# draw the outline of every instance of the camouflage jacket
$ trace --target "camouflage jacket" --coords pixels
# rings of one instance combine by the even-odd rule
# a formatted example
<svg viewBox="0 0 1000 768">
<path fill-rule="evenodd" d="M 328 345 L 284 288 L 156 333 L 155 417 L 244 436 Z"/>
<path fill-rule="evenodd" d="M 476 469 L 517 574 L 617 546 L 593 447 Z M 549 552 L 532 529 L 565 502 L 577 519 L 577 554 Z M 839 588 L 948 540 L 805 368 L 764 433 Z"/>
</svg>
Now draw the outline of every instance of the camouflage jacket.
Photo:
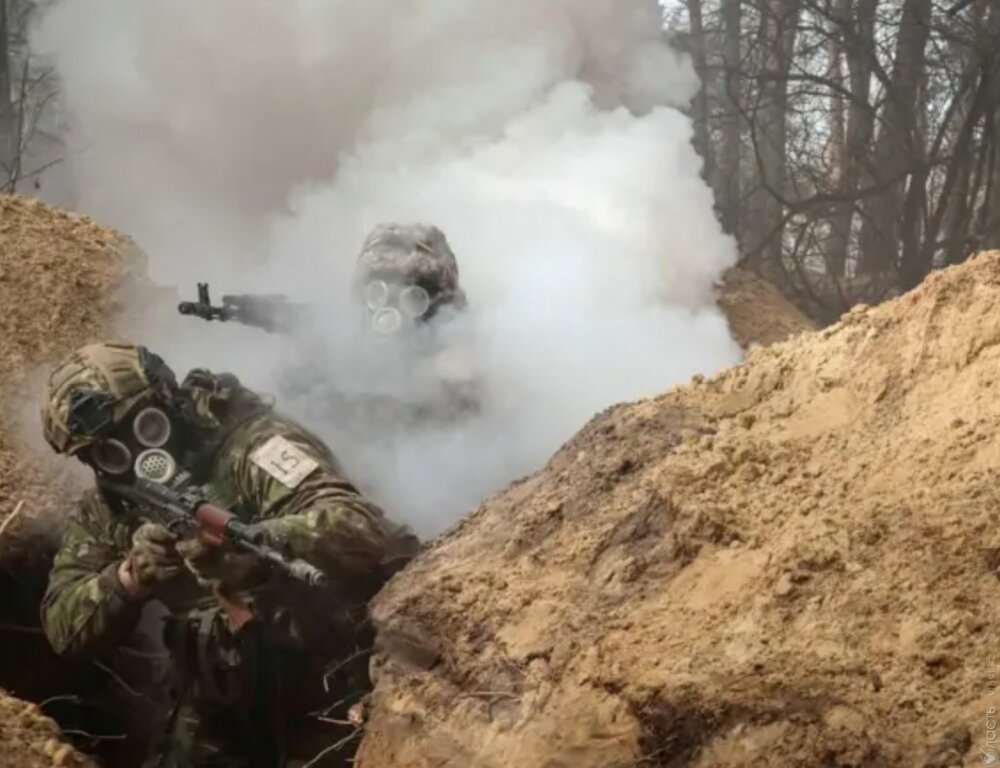
<svg viewBox="0 0 1000 768">
<path fill-rule="evenodd" d="M 183 384 L 203 419 L 214 424 L 217 438 L 203 458 L 205 488 L 212 500 L 250 523 L 280 518 L 282 536 L 292 555 L 309 561 L 326 572 L 331 586 L 320 591 L 274 575 L 252 594 L 255 613 L 272 619 L 283 613 L 281 620 L 306 645 L 323 642 L 328 635 L 345 629 L 389 576 L 416 552 L 417 540 L 406 528 L 393 524 L 344 478 L 331 452 L 316 436 L 275 412 L 232 377 L 218 377 L 204 371 L 194 371 Z M 42 605 L 42 621 L 48 639 L 57 652 L 91 657 L 117 644 L 137 624 L 142 602 L 128 597 L 117 576 L 117 567 L 131 549 L 131 535 L 142 521 L 125 513 L 120 502 L 96 489 L 87 493 L 69 518 Z M 253 451 L 278 434 L 315 461 L 319 466 L 291 489 L 250 460 Z M 212 602 L 212 596 L 185 574 L 166 595 L 157 595 L 175 615 Z"/>
</svg>

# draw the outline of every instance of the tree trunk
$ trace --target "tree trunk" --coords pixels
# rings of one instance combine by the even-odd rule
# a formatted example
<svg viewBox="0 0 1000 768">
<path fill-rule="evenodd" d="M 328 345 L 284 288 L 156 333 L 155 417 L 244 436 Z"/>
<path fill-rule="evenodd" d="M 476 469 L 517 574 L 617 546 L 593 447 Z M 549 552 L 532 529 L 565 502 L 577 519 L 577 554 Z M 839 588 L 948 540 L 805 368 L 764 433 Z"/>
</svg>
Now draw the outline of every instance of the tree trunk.
<svg viewBox="0 0 1000 768">
<path fill-rule="evenodd" d="M 783 221 L 786 192 L 786 117 L 788 98 L 788 79 L 798 27 L 800 0 L 768 0 L 763 8 L 762 31 L 765 60 L 759 81 L 757 107 L 749 116 L 756 162 L 757 180 L 750 204 L 754 219 L 754 231 L 751 241 L 752 265 L 759 269 L 766 265 L 778 265 L 781 259 L 785 229 Z"/>
<path fill-rule="evenodd" d="M 841 92 L 833 89 L 830 101 L 830 147 L 829 160 L 832 186 L 838 195 L 844 196 L 847 192 L 845 188 L 849 158 L 847 148 L 845 100 Z M 826 245 L 825 262 L 827 271 L 836 278 L 844 277 L 853 214 L 852 207 L 842 203 L 833 207 L 829 222 L 829 233 Z M 833 18 L 827 47 L 829 60 L 828 79 L 839 88 L 844 80 L 842 72 L 844 41 L 843 29 L 851 11 L 851 0 L 834 0 L 832 11 Z"/>
<path fill-rule="evenodd" d="M 978 229 L 981 239 L 981 247 L 992 249 L 1000 249 L 1000 96 L 998 96 L 991 117 L 986 123 L 987 131 L 985 135 L 988 146 L 983 149 L 990 154 L 986 177 L 986 188 L 982 197 L 979 217 L 980 223 Z M 986 38 L 986 48 L 991 59 L 990 66 L 995 88 L 1000 88 L 1000 54 L 997 50 L 1000 45 L 1000 12 L 995 3 L 991 3 Z"/>
<path fill-rule="evenodd" d="M 948 198 L 938 203 L 947 206 L 942 227 L 944 242 L 944 259 L 947 264 L 956 264 L 963 260 L 965 255 L 965 246 L 969 232 L 969 195 L 976 193 L 972 186 L 972 176 L 974 160 L 970 147 L 956 144 L 954 148 L 951 162 L 956 168 L 956 180 Z M 924 248 L 933 257 L 934 245 L 928 245 Z M 927 236 L 929 241 L 936 234 L 928 230 Z"/>
<path fill-rule="evenodd" d="M 740 70 L 741 0 L 722 0 L 722 11 L 724 36 L 723 47 L 724 87 L 724 114 L 721 121 L 722 143 L 719 155 L 718 172 L 719 181 L 718 202 L 723 228 L 726 232 L 738 237 L 742 234 L 739 212 L 741 201 L 741 100 L 740 95 L 741 83 Z"/>
<path fill-rule="evenodd" d="M 1000 138 L 997 134 L 1000 126 L 1000 108 L 998 108 L 987 125 L 991 128 L 988 151 L 988 160 L 986 168 L 985 188 L 981 199 L 978 213 L 977 230 L 981 247 L 989 249 L 1000 248 Z"/>
<path fill-rule="evenodd" d="M 992 156 L 992 176 L 989 183 L 989 191 L 984 200 L 985 224 L 983 228 L 984 234 L 983 248 L 992 249 L 1000 249 L 1000 147 L 994 142 Z M 996 120 L 1000 123 L 1000 112 Z"/>
<path fill-rule="evenodd" d="M 707 62 L 703 17 L 702 0 L 687 0 L 690 32 L 690 49 L 695 69 L 700 81 L 700 88 L 693 101 L 693 115 L 696 148 L 703 159 L 703 177 L 710 182 L 714 177 L 713 149 L 709 138 Z"/>
<path fill-rule="evenodd" d="M 998 161 L 998 144 L 1000 140 L 997 119 L 1000 114 L 1000 10 L 992 3 L 988 12 L 980 5 L 974 18 L 975 28 L 981 31 L 972 51 L 973 61 L 980 70 L 979 88 L 982 99 L 973 97 L 967 124 L 972 123 L 967 132 L 970 142 L 973 135 L 978 134 L 976 148 L 967 147 L 969 157 L 961 168 L 955 192 L 947 203 L 949 207 L 945 221 L 946 259 L 949 264 L 959 263 L 969 255 L 970 248 L 982 247 L 988 235 L 983 226 L 989 206 L 996 208 L 998 190 L 992 188 L 996 173 L 995 165 Z M 977 203 L 982 209 L 976 210 Z"/>
<path fill-rule="evenodd" d="M 837 45 L 847 64 L 849 101 L 846 110 L 846 132 L 839 176 L 834 188 L 840 201 L 832 207 L 830 222 L 831 239 L 827 251 L 826 261 L 828 270 L 837 277 L 844 276 L 850 251 L 851 233 L 854 224 L 857 204 L 855 200 L 861 173 L 861 159 L 870 154 L 874 120 L 874 109 L 870 103 L 871 82 L 875 52 L 874 28 L 878 0 L 836 0 L 833 8 L 834 36 L 842 38 Z"/>
<path fill-rule="evenodd" d="M 966 72 L 974 76 L 975 86 L 968 94 L 968 100 L 959 111 L 960 126 L 954 137 L 937 203 L 928 219 L 923 247 L 919 249 L 916 266 L 908 268 L 904 275 L 907 286 L 912 286 L 930 270 L 946 214 L 950 211 L 957 220 L 953 225 L 955 242 L 946 241 L 946 255 L 951 263 L 957 263 L 967 256 L 969 196 L 977 194 L 971 181 L 974 175 L 980 176 L 982 154 L 988 150 L 981 144 L 976 146 L 977 136 L 985 137 L 985 127 L 991 124 L 990 118 L 1000 105 L 1000 56 L 997 49 L 997 42 L 1000 38 L 1000 14 L 993 10 L 985 26 L 986 34 L 972 43 Z"/>
<path fill-rule="evenodd" d="M 10 50 L 11 31 L 9 25 L 8 4 L 7 0 L 0 0 L 0 189 L 4 189 L 12 172 L 15 157 L 14 152 L 16 137 L 15 113 L 11 90 L 12 82 L 12 66 Z"/>
<path fill-rule="evenodd" d="M 904 0 L 897 42 L 893 72 L 888 85 L 869 173 L 869 181 L 881 190 L 871 196 L 864 207 L 861 235 L 860 271 L 869 274 L 884 273 L 896 268 L 902 234 L 900 224 L 907 174 L 923 164 L 924 152 L 919 116 L 923 112 L 926 87 L 926 50 L 930 27 L 931 0 Z M 918 223 L 910 221 L 907 226 L 915 227 Z"/>
</svg>

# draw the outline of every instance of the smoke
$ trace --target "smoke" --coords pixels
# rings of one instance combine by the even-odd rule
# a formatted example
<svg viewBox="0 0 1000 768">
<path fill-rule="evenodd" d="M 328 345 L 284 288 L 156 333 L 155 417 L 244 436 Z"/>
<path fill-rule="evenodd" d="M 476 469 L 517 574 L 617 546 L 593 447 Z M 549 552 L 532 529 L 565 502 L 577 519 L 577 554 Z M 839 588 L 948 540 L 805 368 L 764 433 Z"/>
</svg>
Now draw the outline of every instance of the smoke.
<svg viewBox="0 0 1000 768">
<path fill-rule="evenodd" d="M 180 369 L 193 364 L 232 369 L 250 384 L 272 390 L 288 410 L 325 436 L 353 475 L 393 513 L 428 534 L 453 521 L 490 492 L 536 467 L 595 412 L 615 402 L 654 394 L 687 378 L 735 362 L 739 354 L 713 301 L 712 283 L 734 259 L 734 244 L 721 233 L 682 112 L 698 85 L 689 62 L 663 43 L 659 6 L 652 0 L 507 0 L 500 4 L 465 0 L 145 0 L 61 0 L 46 14 L 34 35 L 35 50 L 51 56 L 63 80 L 78 208 L 131 234 L 149 254 L 151 278 L 191 294 L 195 280 L 212 280 L 215 292 L 280 291 L 318 307 L 319 323 L 296 344 L 234 326 L 205 326 L 173 314 L 171 306 L 133 307 L 143 318 L 130 328 Z M 443 228 L 456 254 L 471 308 L 442 329 L 447 344 L 478 382 L 479 411 L 454 419 L 393 426 L 346 417 L 329 393 L 387 392 L 400 399 L 425 397 L 417 353 L 400 355 L 388 366 L 371 364 L 377 354 L 346 331 L 357 318 L 349 308 L 348 285 L 360 244 L 371 227 L 382 221 L 425 221 Z"/>
</svg>

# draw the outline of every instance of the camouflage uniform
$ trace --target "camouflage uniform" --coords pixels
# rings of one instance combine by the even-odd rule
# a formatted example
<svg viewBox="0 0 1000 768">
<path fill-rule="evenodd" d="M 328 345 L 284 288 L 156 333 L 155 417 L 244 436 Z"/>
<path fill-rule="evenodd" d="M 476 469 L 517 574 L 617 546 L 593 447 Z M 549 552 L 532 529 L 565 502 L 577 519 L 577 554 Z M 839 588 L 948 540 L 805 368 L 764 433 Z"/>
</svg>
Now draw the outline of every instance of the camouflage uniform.
<svg viewBox="0 0 1000 768">
<path fill-rule="evenodd" d="M 214 503 L 229 509 L 245 522 L 273 521 L 285 551 L 319 566 L 328 576 L 328 586 L 319 590 L 289 580 L 273 572 L 264 572 L 238 597 L 252 609 L 255 618 L 237 631 L 229 631 L 225 614 L 212 594 L 186 573 L 157 597 L 170 611 L 164 637 L 177 666 L 178 699 L 165 752 L 151 766 L 273 766 L 286 764 L 289 739 L 283 729 L 305 712 L 323 708 L 326 686 L 343 698 L 345 686 L 363 689 L 365 670 L 348 663 L 323 682 L 329 666 L 367 646 L 366 604 L 387 578 L 416 551 L 416 540 L 406 529 L 393 524 L 346 481 L 329 449 L 306 429 L 276 414 L 270 406 L 232 377 L 200 370 L 190 373 L 179 389 L 203 422 L 213 427 L 205 433 L 196 479 Z M 143 602 L 126 593 L 116 570 L 131 548 L 133 533 L 141 522 L 99 487 L 86 494 L 69 519 L 41 610 L 46 635 L 57 652 L 93 658 L 119 643 L 135 628 Z M 250 460 L 252 452 L 275 436 L 281 436 L 319 465 L 292 489 Z M 329 744 L 343 734 L 332 732 L 320 740 Z"/>
<path fill-rule="evenodd" d="M 483 393 L 466 344 L 457 341 L 464 329 L 459 323 L 447 328 L 448 315 L 466 309 L 466 296 L 460 286 L 458 262 L 441 228 L 427 224 L 384 223 L 376 225 L 364 240 L 352 277 L 353 297 L 362 320 L 364 338 L 348 358 L 322 349 L 308 353 L 301 365 L 289 366 L 280 380 L 280 390 L 298 408 L 306 420 L 330 424 L 352 444 L 384 444 L 389 451 L 400 434 L 414 430 L 447 428 L 478 410 Z M 426 314 L 390 334 L 371 333 L 375 311 L 366 301 L 365 287 L 375 280 L 396 286 L 420 286 L 432 300 Z"/>
<path fill-rule="evenodd" d="M 468 351 L 448 343 L 429 326 L 441 310 L 460 311 L 466 308 L 466 297 L 460 286 L 457 260 L 443 232 L 433 224 L 378 224 L 367 237 L 357 260 L 354 278 L 355 292 L 362 295 L 365 284 L 375 280 L 422 287 L 431 297 L 430 308 L 414 334 L 400 334 L 411 358 L 404 365 L 406 369 L 405 391 L 395 396 L 388 392 L 378 396 L 368 391 L 351 403 L 348 413 L 361 416 L 364 423 L 394 425 L 406 429 L 423 424 L 446 424 L 476 409 L 479 401 L 478 383 L 468 363 Z"/>
</svg>

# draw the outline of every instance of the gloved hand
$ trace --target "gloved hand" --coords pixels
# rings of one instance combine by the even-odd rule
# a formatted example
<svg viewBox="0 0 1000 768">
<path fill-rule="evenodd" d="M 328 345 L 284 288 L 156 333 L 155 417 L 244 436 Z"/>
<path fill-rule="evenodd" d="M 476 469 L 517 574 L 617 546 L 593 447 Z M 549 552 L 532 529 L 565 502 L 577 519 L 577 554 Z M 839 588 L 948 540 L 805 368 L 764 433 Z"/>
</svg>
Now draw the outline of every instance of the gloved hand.
<svg viewBox="0 0 1000 768">
<path fill-rule="evenodd" d="M 249 553 L 237 551 L 225 546 L 208 545 L 196 537 L 178 542 L 177 550 L 188 570 L 195 575 L 200 586 L 207 588 L 218 586 L 228 589 L 239 590 L 250 586 L 261 577 L 264 567 L 257 557 Z"/>
<path fill-rule="evenodd" d="M 133 545 L 119 573 L 123 583 L 127 590 L 134 595 L 151 592 L 155 593 L 157 589 L 178 577 L 183 571 L 183 561 L 175 548 L 176 536 L 159 524 L 146 522 L 133 533 Z"/>
</svg>

